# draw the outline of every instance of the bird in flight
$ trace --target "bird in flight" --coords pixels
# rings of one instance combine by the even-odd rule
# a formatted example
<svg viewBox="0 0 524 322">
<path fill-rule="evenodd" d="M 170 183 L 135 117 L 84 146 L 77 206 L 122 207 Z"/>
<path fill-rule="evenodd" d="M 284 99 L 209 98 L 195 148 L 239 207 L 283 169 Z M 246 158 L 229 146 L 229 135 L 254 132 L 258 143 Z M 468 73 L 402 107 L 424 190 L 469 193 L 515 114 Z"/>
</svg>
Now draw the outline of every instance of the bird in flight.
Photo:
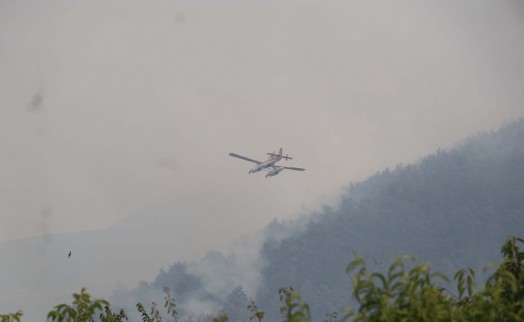
<svg viewBox="0 0 524 322">
<path fill-rule="evenodd" d="M 71 256 L 71 250 L 68 255 L 68 258 L 72 257 Z"/>
</svg>

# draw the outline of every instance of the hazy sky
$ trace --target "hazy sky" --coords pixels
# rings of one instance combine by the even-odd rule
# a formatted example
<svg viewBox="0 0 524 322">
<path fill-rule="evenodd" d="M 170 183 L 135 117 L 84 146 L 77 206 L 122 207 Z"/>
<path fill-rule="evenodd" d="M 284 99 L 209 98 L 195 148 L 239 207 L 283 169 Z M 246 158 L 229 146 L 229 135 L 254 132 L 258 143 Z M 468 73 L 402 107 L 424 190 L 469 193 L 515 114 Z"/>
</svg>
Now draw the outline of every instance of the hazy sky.
<svg viewBox="0 0 524 322">
<path fill-rule="evenodd" d="M 204 249 L 262 227 L 273 218 L 287 218 L 334 200 L 344 185 L 361 180 L 383 168 L 411 161 L 478 131 L 498 128 L 505 120 L 524 116 L 524 4 L 520 1 L 290 1 L 18 1 L 0 0 L 0 241 L 34 235 L 103 229 L 136 212 L 167 202 L 176 202 L 194 211 L 199 228 L 192 231 Z M 288 171 L 267 180 L 262 173 L 247 175 L 252 164 L 226 156 L 232 151 L 258 160 L 281 147 L 294 158 L 287 165 L 307 168 L 303 173 Z"/>
</svg>

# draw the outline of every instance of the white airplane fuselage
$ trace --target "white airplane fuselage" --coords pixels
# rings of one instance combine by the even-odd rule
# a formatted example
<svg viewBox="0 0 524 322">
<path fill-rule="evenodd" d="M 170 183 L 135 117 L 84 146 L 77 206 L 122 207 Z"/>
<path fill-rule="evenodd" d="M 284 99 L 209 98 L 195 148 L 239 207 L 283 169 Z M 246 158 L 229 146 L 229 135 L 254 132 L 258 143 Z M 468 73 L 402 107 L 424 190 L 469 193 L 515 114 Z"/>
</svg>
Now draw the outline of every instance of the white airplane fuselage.
<svg viewBox="0 0 524 322">
<path fill-rule="evenodd" d="M 271 167 L 282 158 L 280 157 L 272 157 L 259 164 L 255 167 L 250 170 L 249 169 L 249 174 L 259 172 L 264 169 Z"/>
</svg>

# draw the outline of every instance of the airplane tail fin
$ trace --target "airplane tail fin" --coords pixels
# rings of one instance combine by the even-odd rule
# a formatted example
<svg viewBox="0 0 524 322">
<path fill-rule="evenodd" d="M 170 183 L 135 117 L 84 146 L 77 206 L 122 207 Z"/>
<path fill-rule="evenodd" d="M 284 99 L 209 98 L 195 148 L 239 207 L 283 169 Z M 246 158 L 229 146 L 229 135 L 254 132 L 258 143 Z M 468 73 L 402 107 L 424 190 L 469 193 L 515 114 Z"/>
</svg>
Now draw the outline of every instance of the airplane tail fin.
<svg viewBox="0 0 524 322">
<path fill-rule="evenodd" d="M 287 155 L 284 156 L 283 153 L 283 148 L 280 148 L 279 153 L 278 155 L 274 153 L 266 153 L 269 155 L 273 157 L 276 157 L 280 159 L 287 159 L 285 160 L 293 159 Z"/>
</svg>

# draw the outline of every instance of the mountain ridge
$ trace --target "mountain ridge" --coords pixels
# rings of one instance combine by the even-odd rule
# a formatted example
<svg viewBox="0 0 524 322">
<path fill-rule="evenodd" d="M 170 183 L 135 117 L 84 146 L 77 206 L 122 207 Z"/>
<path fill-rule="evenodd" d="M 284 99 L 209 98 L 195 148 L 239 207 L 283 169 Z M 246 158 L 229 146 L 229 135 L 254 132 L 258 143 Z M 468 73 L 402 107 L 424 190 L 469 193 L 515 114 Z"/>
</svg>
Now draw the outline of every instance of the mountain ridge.
<svg viewBox="0 0 524 322">
<path fill-rule="evenodd" d="M 344 271 L 345 266 L 352 258 L 351 254 L 355 252 L 382 262 L 396 255 L 413 255 L 421 261 L 428 261 L 437 270 L 449 274 L 460 268 L 471 267 L 477 269 L 499 259 L 499 247 L 508 235 L 524 235 L 524 125 L 524 120 L 519 120 L 505 125 L 497 132 L 479 133 L 464 140 L 451 149 L 440 149 L 413 164 L 399 165 L 393 170 L 388 169 L 378 172 L 363 182 L 351 185 L 346 189 L 338 208 L 327 207 L 321 215 L 322 219 L 309 224 L 304 232 L 272 245 L 266 244 L 261 254 L 269 264 L 263 271 L 264 280 L 256 298 L 274 314 L 268 316 L 269 320 L 277 319 L 278 303 L 273 295 L 279 287 L 291 285 L 300 292 L 311 307 L 312 315 L 319 319 L 323 314 L 338 310 L 351 302 L 350 282 Z"/>
</svg>

